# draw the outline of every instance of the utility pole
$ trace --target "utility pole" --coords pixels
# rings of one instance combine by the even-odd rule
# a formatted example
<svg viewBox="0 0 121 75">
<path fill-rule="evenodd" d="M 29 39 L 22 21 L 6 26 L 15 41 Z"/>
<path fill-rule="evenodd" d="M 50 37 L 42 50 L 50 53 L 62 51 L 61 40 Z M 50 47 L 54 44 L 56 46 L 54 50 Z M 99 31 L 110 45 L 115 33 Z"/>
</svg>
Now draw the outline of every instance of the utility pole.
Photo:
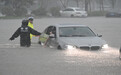
<svg viewBox="0 0 121 75">
<path fill-rule="evenodd" d="M 85 0 L 85 11 L 89 12 L 88 11 L 88 0 Z"/>
</svg>

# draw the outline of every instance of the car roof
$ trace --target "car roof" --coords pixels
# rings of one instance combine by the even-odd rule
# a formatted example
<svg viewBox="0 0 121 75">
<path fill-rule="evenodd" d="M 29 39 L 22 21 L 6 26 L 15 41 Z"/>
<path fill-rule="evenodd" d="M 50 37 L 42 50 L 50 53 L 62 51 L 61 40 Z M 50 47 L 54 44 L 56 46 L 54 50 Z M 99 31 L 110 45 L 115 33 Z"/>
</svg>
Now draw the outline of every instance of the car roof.
<svg viewBox="0 0 121 75">
<path fill-rule="evenodd" d="M 54 24 L 56 25 L 52 25 L 50 26 L 61 27 L 88 27 L 88 26 L 80 24 Z"/>
<path fill-rule="evenodd" d="M 66 8 L 77 9 L 81 9 L 78 7 L 68 7 Z"/>
</svg>

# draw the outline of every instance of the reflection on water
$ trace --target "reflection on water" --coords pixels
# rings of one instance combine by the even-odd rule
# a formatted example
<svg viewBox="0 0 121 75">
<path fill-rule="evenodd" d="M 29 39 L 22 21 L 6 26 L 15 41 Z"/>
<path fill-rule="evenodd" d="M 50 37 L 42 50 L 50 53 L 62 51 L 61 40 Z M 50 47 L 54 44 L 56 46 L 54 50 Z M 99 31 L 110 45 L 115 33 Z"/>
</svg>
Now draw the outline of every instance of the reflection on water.
<svg viewBox="0 0 121 75">
<path fill-rule="evenodd" d="M 75 49 L 65 50 L 64 53 L 66 56 L 75 56 L 79 57 L 83 56 L 87 57 L 86 56 L 98 55 L 102 55 L 107 53 L 108 54 L 116 55 L 119 54 L 119 50 L 115 48 L 109 47 L 109 48 L 101 50 L 93 51 L 89 51 L 85 50 Z"/>
<path fill-rule="evenodd" d="M 8 43 L 4 44 L 0 44 L 0 48 L 24 48 L 26 47 L 21 47 L 20 44 L 17 44 Z M 40 45 L 36 43 L 32 43 L 30 47 L 27 48 L 35 48 L 40 47 Z"/>
<path fill-rule="evenodd" d="M 109 65 L 107 66 L 118 64 L 116 65 L 121 65 L 121 63 L 118 57 L 119 57 L 119 50 L 115 48 L 109 47 L 108 49 L 95 51 L 89 51 L 76 49 L 63 51 L 63 52 L 65 55 L 64 60 L 65 58 L 65 62 L 73 64 L 78 64 L 82 65 L 83 64 L 88 64 L 86 65 L 91 64 L 94 66 L 94 65 L 103 66 L 101 65 L 105 66 Z"/>
<path fill-rule="evenodd" d="M 0 48 L 20 48 L 20 44 L 12 44 L 9 43 L 5 44 L 0 44 Z"/>
<path fill-rule="evenodd" d="M 118 65 L 116 66 L 121 66 L 121 61 L 119 59 L 119 50 L 115 48 L 109 47 L 108 49 L 95 51 L 90 51 L 77 49 L 63 50 L 50 49 L 50 48 L 43 47 L 38 44 L 32 43 L 32 46 L 29 48 L 23 48 L 24 50 L 22 50 L 19 49 L 23 47 L 20 47 L 20 44 L 0 44 L 0 49 L 5 48 L 3 49 L 9 48 L 7 49 L 11 48 L 15 50 L 17 49 L 19 51 L 13 51 L 17 54 L 21 53 L 21 51 L 22 51 L 23 54 L 24 52 L 25 49 L 26 53 L 25 51 L 25 56 L 27 51 L 27 53 L 29 52 L 30 54 L 31 52 L 30 57 L 33 56 L 40 58 L 41 56 L 38 55 L 43 55 L 42 57 L 42 59 L 44 55 L 45 58 L 42 60 L 49 59 L 49 64 L 53 64 L 51 63 L 56 64 L 54 63 L 58 64 L 62 64 L 63 63 L 67 65 L 67 64 L 72 65 L 76 65 L 80 66 L 78 65 L 91 66 L 114 66 Z M 39 54 L 37 55 L 33 55 L 33 53 L 35 54 Z M 44 62 L 43 60 L 42 62 Z"/>
</svg>

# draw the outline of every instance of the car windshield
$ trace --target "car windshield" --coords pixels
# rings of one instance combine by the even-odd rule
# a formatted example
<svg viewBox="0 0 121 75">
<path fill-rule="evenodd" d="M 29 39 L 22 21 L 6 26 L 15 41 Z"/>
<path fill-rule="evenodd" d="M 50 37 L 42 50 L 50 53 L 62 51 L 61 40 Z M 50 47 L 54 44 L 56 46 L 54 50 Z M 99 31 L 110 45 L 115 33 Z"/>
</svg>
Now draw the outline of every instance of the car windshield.
<svg viewBox="0 0 121 75">
<path fill-rule="evenodd" d="M 77 11 L 83 11 L 80 9 L 74 9 Z"/>
<path fill-rule="evenodd" d="M 95 33 L 88 27 L 60 27 L 59 30 L 59 36 L 62 37 L 91 37 L 95 36 Z"/>
</svg>

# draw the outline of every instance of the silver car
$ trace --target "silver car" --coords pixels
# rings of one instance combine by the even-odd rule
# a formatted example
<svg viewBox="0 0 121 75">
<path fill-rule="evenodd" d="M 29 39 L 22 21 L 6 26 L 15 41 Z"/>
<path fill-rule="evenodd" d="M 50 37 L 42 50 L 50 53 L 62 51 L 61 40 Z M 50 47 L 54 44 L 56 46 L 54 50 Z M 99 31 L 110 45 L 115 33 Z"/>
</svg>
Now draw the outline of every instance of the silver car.
<svg viewBox="0 0 121 75">
<path fill-rule="evenodd" d="M 81 8 L 75 7 L 67 7 L 66 9 L 62 10 L 60 10 L 60 15 L 64 17 L 64 16 L 67 17 L 87 17 L 88 15 L 86 11 L 79 9 Z"/>
<path fill-rule="evenodd" d="M 108 47 L 107 42 L 106 44 L 105 40 L 101 39 L 101 35 L 96 35 L 89 27 L 85 25 L 73 24 L 58 24 L 54 25 L 51 25 L 45 29 L 43 33 L 42 33 L 39 38 L 39 42 L 42 46 L 43 45 L 54 47 L 58 49 L 71 49 L 75 48 L 87 50 L 100 50 L 100 49 Z"/>
</svg>

